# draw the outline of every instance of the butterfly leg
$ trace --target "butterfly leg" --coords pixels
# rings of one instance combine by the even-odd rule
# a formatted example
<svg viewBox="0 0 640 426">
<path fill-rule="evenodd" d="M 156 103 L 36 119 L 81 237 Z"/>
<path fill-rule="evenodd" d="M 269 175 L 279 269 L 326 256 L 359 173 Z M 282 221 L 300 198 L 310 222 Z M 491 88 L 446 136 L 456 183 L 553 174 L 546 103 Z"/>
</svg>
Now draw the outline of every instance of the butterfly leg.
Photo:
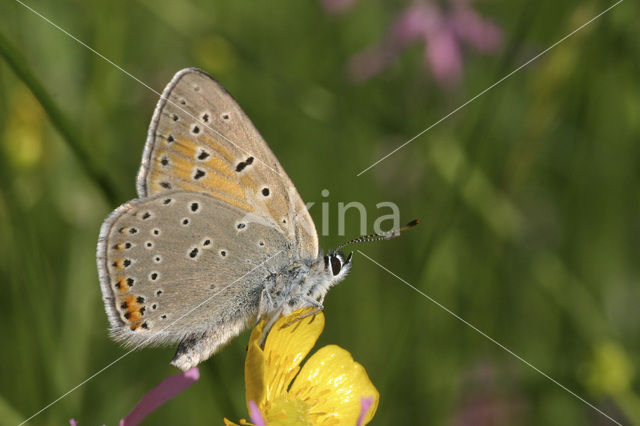
<svg viewBox="0 0 640 426">
<path fill-rule="evenodd" d="M 299 316 L 282 327 L 283 328 L 289 327 L 289 326 L 299 322 L 301 320 L 310 316 L 313 316 L 312 322 L 314 318 L 315 320 L 315 315 L 323 309 L 323 305 L 316 300 L 310 297 L 304 297 L 303 300 L 309 305 L 316 308 L 311 311 Z M 267 335 L 274 324 L 280 317 L 283 312 L 283 308 L 279 309 L 269 316 L 267 322 L 264 327 L 261 337 L 259 341 L 259 346 L 263 346 L 265 340 Z"/>
<path fill-rule="evenodd" d="M 274 324 L 280 317 L 282 313 L 281 309 L 273 313 L 269 316 L 267 321 L 263 329 L 262 334 L 259 341 L 259 347 L 263 347 L 267 335 Z"/>
<path fill-rule="evenodd" d="M 260 298 L 258 308 L 258 313 L 255 326 L 257 326 L 264 317 L 266 313 L 270 310 L 269 307 L 273 306 L 273 301 L 265 285 L 260 295 Z"/>
<path fill-rule="evenodd" d="M 315 315 L 319 312 L 322 311 L 324 307 L 323 305 L 324 295 L 319 299 L 321 300 L 316 300 L 310 297 L 306 296 L 304 298 L 305 301 L 311 306 L 315 307 L 316 309 L 300 317 L 300 319 L 313 315 L 315 319 Z"/>
<path fill-rule="evenodd" d="M 316 308 L 304 314 L 297 317 L 293 320 L 283 326 L 283 328 L 294 324 L 310 316 L 314 316 L 311 321 L 313 321 L 318 312 L 322 311 L 324 307 L 322 303 L 310 297 L 306 296 L 303 299 L 309 307 L 313 307 Z"/>
</svg>

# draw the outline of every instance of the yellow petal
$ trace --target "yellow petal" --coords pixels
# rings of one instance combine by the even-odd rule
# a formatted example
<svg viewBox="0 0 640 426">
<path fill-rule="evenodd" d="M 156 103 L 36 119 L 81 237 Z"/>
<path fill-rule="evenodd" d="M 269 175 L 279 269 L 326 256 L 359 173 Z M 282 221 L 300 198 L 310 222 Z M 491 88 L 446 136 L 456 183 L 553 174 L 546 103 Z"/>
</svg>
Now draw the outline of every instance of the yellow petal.
<svg viewBox="0 0 640 426">
<path fill-rule="evenodd" d="M 368 423 L 374 416 L 379 400 L 379 393 L 368 377 L 365 370 L 361 365 L 354 361 L 349 352 L 335 345 L 328 345 L 319 350 L 309 358 L 296 378 L 289 392 L 289 398 L 304 400 L 310 408 L 309 413 L 315 424 L 336 424 L 355 425 L 360 414 L 362 398 L 373 397 L 373 402 L 365 417 L 364 424 Z"/>
<path fill-rule="evenodd" d="M 247 409 L 250 411 L 249 402 L 253 400 L 259 407 L 262 407 L 266 398 L 266 392 L 264 368 L 264 353 L 258 344 L 260 339 L 265 322 L 261 321 L 252 331 L 247 351 L 245 363 L 245 381 Z"/>
<path fill-rule="evenodd" d="M 286 395 L 287 389 L 300 368 L 299 365 L 315 344 L 324 327 L 324 316 L 321 312 L 298 321 L 299 317 L 311 311 L 311 308 L 297 311 L 286 317 L 280 318 L 272 327 L 266 339 L 263 351 L 258 345 L 264 326 L 264 320 L 254 328 L 251 336 L 245 366 L 246 401 L 254 400 L 263 413 L 268 409 L 269 402 Z"/>
<path fill-rule="evenodd" d="M 265 379 L 267 387 L 267 400 L 273 400 L 285 394 L 294 377 L 298 373 L 300 364 L 314 346 L 324 327 L 324 317 L 322 313 L 318 313 L 315 317 L 311 316 L 298 320 L 301 315 L 311 311 L 308 309 L 297 311 L 286 317 L 281 318 L 275 323 L 266 340 L 264 349 L 265 363 Z"/>
</svg>

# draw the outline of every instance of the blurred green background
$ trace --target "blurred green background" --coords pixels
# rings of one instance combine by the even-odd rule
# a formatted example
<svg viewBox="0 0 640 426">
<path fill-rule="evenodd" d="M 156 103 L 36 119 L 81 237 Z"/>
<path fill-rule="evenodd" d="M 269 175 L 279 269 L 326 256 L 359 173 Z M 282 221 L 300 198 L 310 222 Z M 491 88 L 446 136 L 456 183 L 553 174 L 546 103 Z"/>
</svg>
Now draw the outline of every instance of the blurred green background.
<svg viewBox="0 0 640 426">
<path fill-rule="evenodd" d="M 640 424 L 640 390 L 636 368 L 640 360 L 640 261 L 640 35 L 638 2 L 627 1 L 363 175 L 356 174 L 606 8 L 612 1 L 572 0 L 479 1 L 470 6 L 503 30 L 503 43 L 495 53 L 484 55 L 465 47 L 462 75 L 457 84 L 443 87 L 423 65 L 424 46 L 419 42 L 400 52 L 385 71 L 357 84 L 346 69 L 352 55 L 383 39 L 393 21 L 411 2 L 362 0 L 340 14 L 327 12 L 320 1 L 122 1 L 32 0 L 29 5 L 158 91 L 183 67 L 197 66 L 212 74 L 235 96 L 277 155 L 305 200 L 318 203 L 310 211 L 320 229 L 320 201 L 330 202 L 330 235 L 321 237 L 321 247 L 328 249 L 346 239 L 337 235 L 337 202 L 360 201 L 368 208 L 368 232 L 379 213 L 375 203 L 391 201 L 399 205 L 403 222 L 419 217 L 423 224 L 398 239 L 358 248 L 620 422 Z M 109 339 L 95 264 L 95 249 L 100 223 L 113 208 L 135 196 L 135 177 L 156 95 L 19 4 L 10 0 L 0 2 L 0 328 L 3 340 L 0 356 L 0 424 L 17 424 L 126 352 Z M 331 343 L 345 347 L 366 369 L 382 396 L 374 424 L 476 425 L 613 424 L 609 420 L 357 253 L 350 278 L 330 292 L 325 302 L 326 328 L 317 347 Z M 71 416 L 83 424 L 116 424 L 148 389 L 175 371 L 168 363 L 176 347 L 133 352 L 32 420 L 30 424 L 65 424 Z M 223 416 L 236 420 L 245 416 L 243 368 L 247 332 L 201 366 L 202 380 L 149 417 L 147 424 L 220 424 Z M 347 217 L 347 238 L 358 236 L 360 219 L 353 209 Z"/>
</svg>

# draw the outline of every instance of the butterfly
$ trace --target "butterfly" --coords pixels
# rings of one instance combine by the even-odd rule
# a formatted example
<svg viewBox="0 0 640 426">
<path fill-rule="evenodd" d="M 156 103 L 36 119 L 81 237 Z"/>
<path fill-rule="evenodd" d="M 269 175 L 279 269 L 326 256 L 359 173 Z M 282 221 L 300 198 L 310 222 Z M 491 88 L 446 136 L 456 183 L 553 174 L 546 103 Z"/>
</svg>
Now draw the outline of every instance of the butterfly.
<svg viewBox="0 0 640 426">
<path fill-rule="evenodd" d="M 243 330 L 262 319 L 267 320 L 266 331 L 280 317 L 302 308 L 322 309 L 325 295 L 329 288 L 344 279 L 351 269 L 352 254 L 346 256 L 337 249 L 324 254 L 318 250 L 318 239 L 314 224 L 297 190 L 260 134 L 230 94 L 208 74 L 194 67 L 178 71 L 164 90 L 153 114 L 137 178 L 137 198 L 119 207 L 108 216 L 101 227 L 97 249 L 97 261 L 103 298 L 113 338 L 131 347 L 179 343 L 171 364 L 184 371 L 207 359 Z M 396 237 L 396 232 L 387 234 L 361 237 L 358 241 Z"/>
</svg>

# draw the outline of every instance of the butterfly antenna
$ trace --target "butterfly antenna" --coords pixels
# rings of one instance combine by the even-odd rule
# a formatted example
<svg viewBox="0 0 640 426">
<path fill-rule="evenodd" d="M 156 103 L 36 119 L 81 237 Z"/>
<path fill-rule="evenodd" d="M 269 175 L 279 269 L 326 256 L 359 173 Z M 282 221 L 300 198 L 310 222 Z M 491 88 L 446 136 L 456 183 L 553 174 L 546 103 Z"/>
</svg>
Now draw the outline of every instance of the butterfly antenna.
<svg viewBox="0 0 640 426">
<path fill-rule="evenodd" d="M 332 251 L 337 251 L 346 246 L 357 243 L 366 242 L 378 241 L 383 240 L 388 240 L 400 236 L 401 232 L 405 231 L 419 224 L 419 220 L 413 220 L 402 227 L 386 232 L 361 236 L 352 240 L 346 242 L 340 245 Z"/>
</svg>

